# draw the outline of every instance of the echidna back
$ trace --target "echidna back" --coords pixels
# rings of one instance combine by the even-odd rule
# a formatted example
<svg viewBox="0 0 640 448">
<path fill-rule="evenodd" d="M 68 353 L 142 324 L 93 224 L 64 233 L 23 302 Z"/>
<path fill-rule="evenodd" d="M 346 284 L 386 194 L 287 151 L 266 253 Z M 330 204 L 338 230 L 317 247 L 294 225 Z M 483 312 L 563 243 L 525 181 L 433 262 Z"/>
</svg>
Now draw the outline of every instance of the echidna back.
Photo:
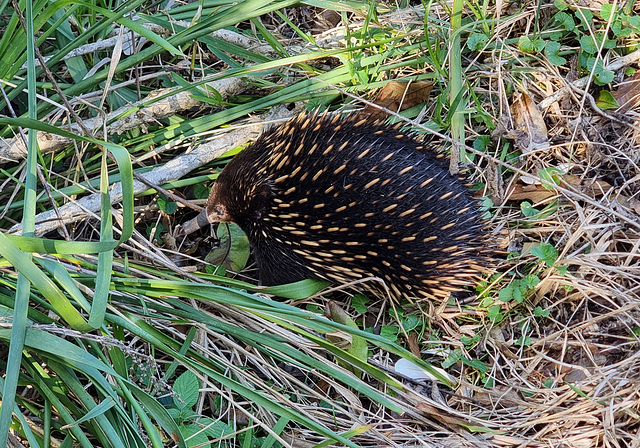
<svg viewBox="0 0 640 448">
<path fill-rule="evenodd" d="M 422 143 L 398 129 L 367 122 L 313 115 L 299 117 L 284 125 L 267 132 L 250 147 L 231 161 L 218 179 L 237 199 L 243 195 L 228 189 L 237 188 L 260 192 L 260 200 L 250 199 L 249 213 L 238 213 L 236 220 L 248 235 L 255 252 L 262 284 L 278 284 L 314 277 L 343 282 L 374 276 L 383 279 L 394 294 L 415 297 L 447 296 L 449 292 L 472 283 L 491 256 L 484 237 L 483 224 L 467 187 L 448 173 L 445 160 L 423 147 Z"/>
</svg>

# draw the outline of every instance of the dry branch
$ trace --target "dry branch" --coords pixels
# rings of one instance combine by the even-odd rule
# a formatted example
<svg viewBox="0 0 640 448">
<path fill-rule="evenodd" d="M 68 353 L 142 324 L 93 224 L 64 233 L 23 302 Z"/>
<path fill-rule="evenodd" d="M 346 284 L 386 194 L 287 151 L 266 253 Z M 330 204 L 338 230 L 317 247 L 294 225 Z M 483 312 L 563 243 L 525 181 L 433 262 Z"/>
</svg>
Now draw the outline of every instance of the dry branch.
<svg viewBox="0 0 640 448">
<path fill-rule="evenodd" d="M 182 91 L 166 97 L 148 106 L 143 105 L 149 102 L 149 98 L 121 108 L 107 115 L 106 119 L 107 123 L 119 116 L 123 117 L 107 126 L 107 135 L 118 134 L 150 123 L 154 123 L 171 115 L 199 106 L 201 102 L 192 98 L 191 93 Z M 0 143 L 0 163 L 12 162 L 17 163 L 26 156 L 26 148 L 21 138 L 14 138 Z M 37 137 L 39 146 L 43 153 L 53 152 L 63 148 L 72 143 L 72 139 L 53 134 L 38 131 Z M 222 97 L 227 97 L 240 91 L 245 85 L 240 78 L 229 78 L 211 82 L 206 85 L 220 93 Z M 89 129 L 100 130 L 104 123 L 102 116 L 84 120 L 84 126 Z M 66 130 L 80 135 L 81 131 L 80 126 L 74 123 Z M 170 90 L 156 92 L 157 96 L 169 94 Z"/>
</svg>

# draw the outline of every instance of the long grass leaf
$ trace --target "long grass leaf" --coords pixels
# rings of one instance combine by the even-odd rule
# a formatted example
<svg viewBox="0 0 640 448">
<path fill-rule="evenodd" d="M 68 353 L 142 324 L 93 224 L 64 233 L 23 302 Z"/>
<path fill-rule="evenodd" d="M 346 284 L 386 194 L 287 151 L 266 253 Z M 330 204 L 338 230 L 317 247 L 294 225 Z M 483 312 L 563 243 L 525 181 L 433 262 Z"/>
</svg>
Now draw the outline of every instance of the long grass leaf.
<svg viewBox="0 0 640 448">
<path fill-rule="evenodd" d="M 22 355 L 26 337 L 26 327 L 31 287 L 27 275 L 19 270 L 9 346 L 8 359 L 4 383 L 2 389 L 2 407 L 0 407 L 0 447 L 7 444 L 12 417 L 15 406 L 15 396 L 18 384 Z M 25 235 L 32 236 L 35 225 L 35 203 L 37 184 L 37 160 L 38 150 L 36 140 L 36 133 L 33 129 L 29 129 L 27 147 L 27 176 L 25 184 L 25 198 L 27 206 L 23 210 L 22 219 Z M 27 37 L 27 58 L 28 62 L 27 81 L 29 88 L 27 100 L 29 118 L 37 120 L 36 98 L 35 53 L 33 21 L 33 3 L 27 0 L 25 10 L 25 33 Z M 23 253 L 5 238 L 0 238 L 0 245 L 15 257 L 26 262 L 34 275 L 44 279 L 43 275 L 32 262 L 30 255 Z"/>
</svg>

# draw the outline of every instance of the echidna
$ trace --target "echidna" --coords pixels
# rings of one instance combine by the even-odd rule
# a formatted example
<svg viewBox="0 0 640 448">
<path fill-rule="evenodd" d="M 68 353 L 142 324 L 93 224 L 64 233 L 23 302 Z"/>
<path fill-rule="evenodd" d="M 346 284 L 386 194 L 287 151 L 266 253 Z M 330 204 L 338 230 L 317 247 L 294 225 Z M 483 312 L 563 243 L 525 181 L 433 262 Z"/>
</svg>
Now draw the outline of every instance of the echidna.
<svg viewBox="0 0 640 448">
<path fill-rule="evenodd" d="M 471 285 L 492 260 L 492 253 L 476 206 L 467 187 L 460 180 L 449 175 L 445 160 L 434 153 L 424 149 L 421 142 L 399 130 L 379 123 L 314 114 L 300 116 L 285 124 L 265 132 L 254 144 L 237 155 L 226 165 L 213 186 L 205 210 L 201 216 L 185 226 L 185 234 L 207 222 L 235 222 L 247 234 L 258 266 L 260 283 L 264 285 L 282 284 L 309 278 L 317 278 L 343 283 L 366 277 L 381 277 L 396 297 L 421 298 L 445 297 L 462 286 Z"/>
</svg>

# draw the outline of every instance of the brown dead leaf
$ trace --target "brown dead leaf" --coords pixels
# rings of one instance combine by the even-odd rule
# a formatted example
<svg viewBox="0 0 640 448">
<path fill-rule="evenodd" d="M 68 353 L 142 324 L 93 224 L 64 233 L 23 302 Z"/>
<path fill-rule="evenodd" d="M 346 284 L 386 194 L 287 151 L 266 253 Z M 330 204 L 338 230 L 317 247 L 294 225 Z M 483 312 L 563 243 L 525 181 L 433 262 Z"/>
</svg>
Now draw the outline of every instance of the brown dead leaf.
<svg viewBox="0 0 640 448">
<path fill-rule="evenodd" d="M 313 23 L 312 32 L 315 35 L 320 34 L 328 31 L 334 28 L 340 24 L 341 20 L 341 16 L 338 12 L 331 10 L 324 10 L 316 14 L 311 20 L 312 25 Z"/>
<path fill-rule="evenodd" d="M 426 102 L 433 87 L 433 83 L 425 81 L 416 81 L 407 83 L 398 81 L 389 81 L 381 90 L 373 101 L 377 105 L 395 112 L 401 111 L 422 103 Z M 389 114 L 373 106 L 368 105 L 357 115 L 361 118 L 367 118 L 372 120 L 381 119 Z"/>
<path fill-rule="evenodd" d="M 616 111 L 621 112 L 626 112 L 633 109 L 640 109 L 640 70 L 635 75 L 619 84 L 617 89 L 611 92 L 614 98 L 618 101 L 619 107 Z"/>
<path fill-rule="evenodd" d="M 516 146 L 525 154 L 532 151 L 549 147 L 548 134 L 546 126 L 542 114 L 529 95 L 524 93 L 515 96 L 511 108 L 511 112 L 514 118 L 515 123 L 515 128 L 511 134 L 516 135 L 507 135 L 507 138 L 514 138 Z"/>
<path fill-rule="evenodd" d="M 561 176 L 562 184 L 580 192 L 594 199 L 601 197 L 613 187 L 604 180 L 596 179 L 584 179 L 576 175 L 565 174 Z M 528 200 L 534 203 L 538 203 L 555 196 L 558 194 L 555 190 L 549 190 L 543 187 L 539 182 L 535 184 L 516 184 L 506 193 L 507 200 L 517 201 Z M 626 197 L 621 198 L 626 200 Z"/>
<path fill-rule="evenodd" d="M 602 196 L 613 188 L 608 182 L 598 179 L 584 179 L 579 176 L 573 175 L 563 175 L 561 178 L 563 183 L 593 198 L 597 198 Z"/>
<path fill-rule="evenodd" d="M 491 196 L 494 202 L 500 202 L 504 195 L 504 180 L 498 168 L 497 164 L 492 161 L 488 161 L 488 163 L 484 170 L 484 175 L 486 176 L 488 188 L 492 192 Z M 476 194 L 483 194 L 481 190 Z"/>
<path fill-rule="evenodd" d="M 528 200 L 535 204 L 557 195 L 557 192 L 545 189 L 541 184 L 533 185 L 516 184 L 509 189 L 506 196 L 507 200 L 516 201 Z"/>
<path fill-rule="evenodd" d="M 638 215 L 640 215 L 640 200 L 636 199 L 637 198 L 618 197 L 618 202 L 619 202 L 624 206 L 630 209 Z"/>
<path fill-rule="evenodd" d="M 178 249 L 177 250 L 176 238 L 168 232 L 161 235 L 161 238 L 164 244 L 164 247 L 168 249 L 173 251 L 177 251 Z"/>
<path fill-rule="evenodd" d="M 417 339 L 417 334 L 412 332 L 408 336 L 407 340 L 410 350 L 414 356 L 418 357 L 419 358 L 421 357 L 421 353 L 419 345 Z"/>
</svg>

